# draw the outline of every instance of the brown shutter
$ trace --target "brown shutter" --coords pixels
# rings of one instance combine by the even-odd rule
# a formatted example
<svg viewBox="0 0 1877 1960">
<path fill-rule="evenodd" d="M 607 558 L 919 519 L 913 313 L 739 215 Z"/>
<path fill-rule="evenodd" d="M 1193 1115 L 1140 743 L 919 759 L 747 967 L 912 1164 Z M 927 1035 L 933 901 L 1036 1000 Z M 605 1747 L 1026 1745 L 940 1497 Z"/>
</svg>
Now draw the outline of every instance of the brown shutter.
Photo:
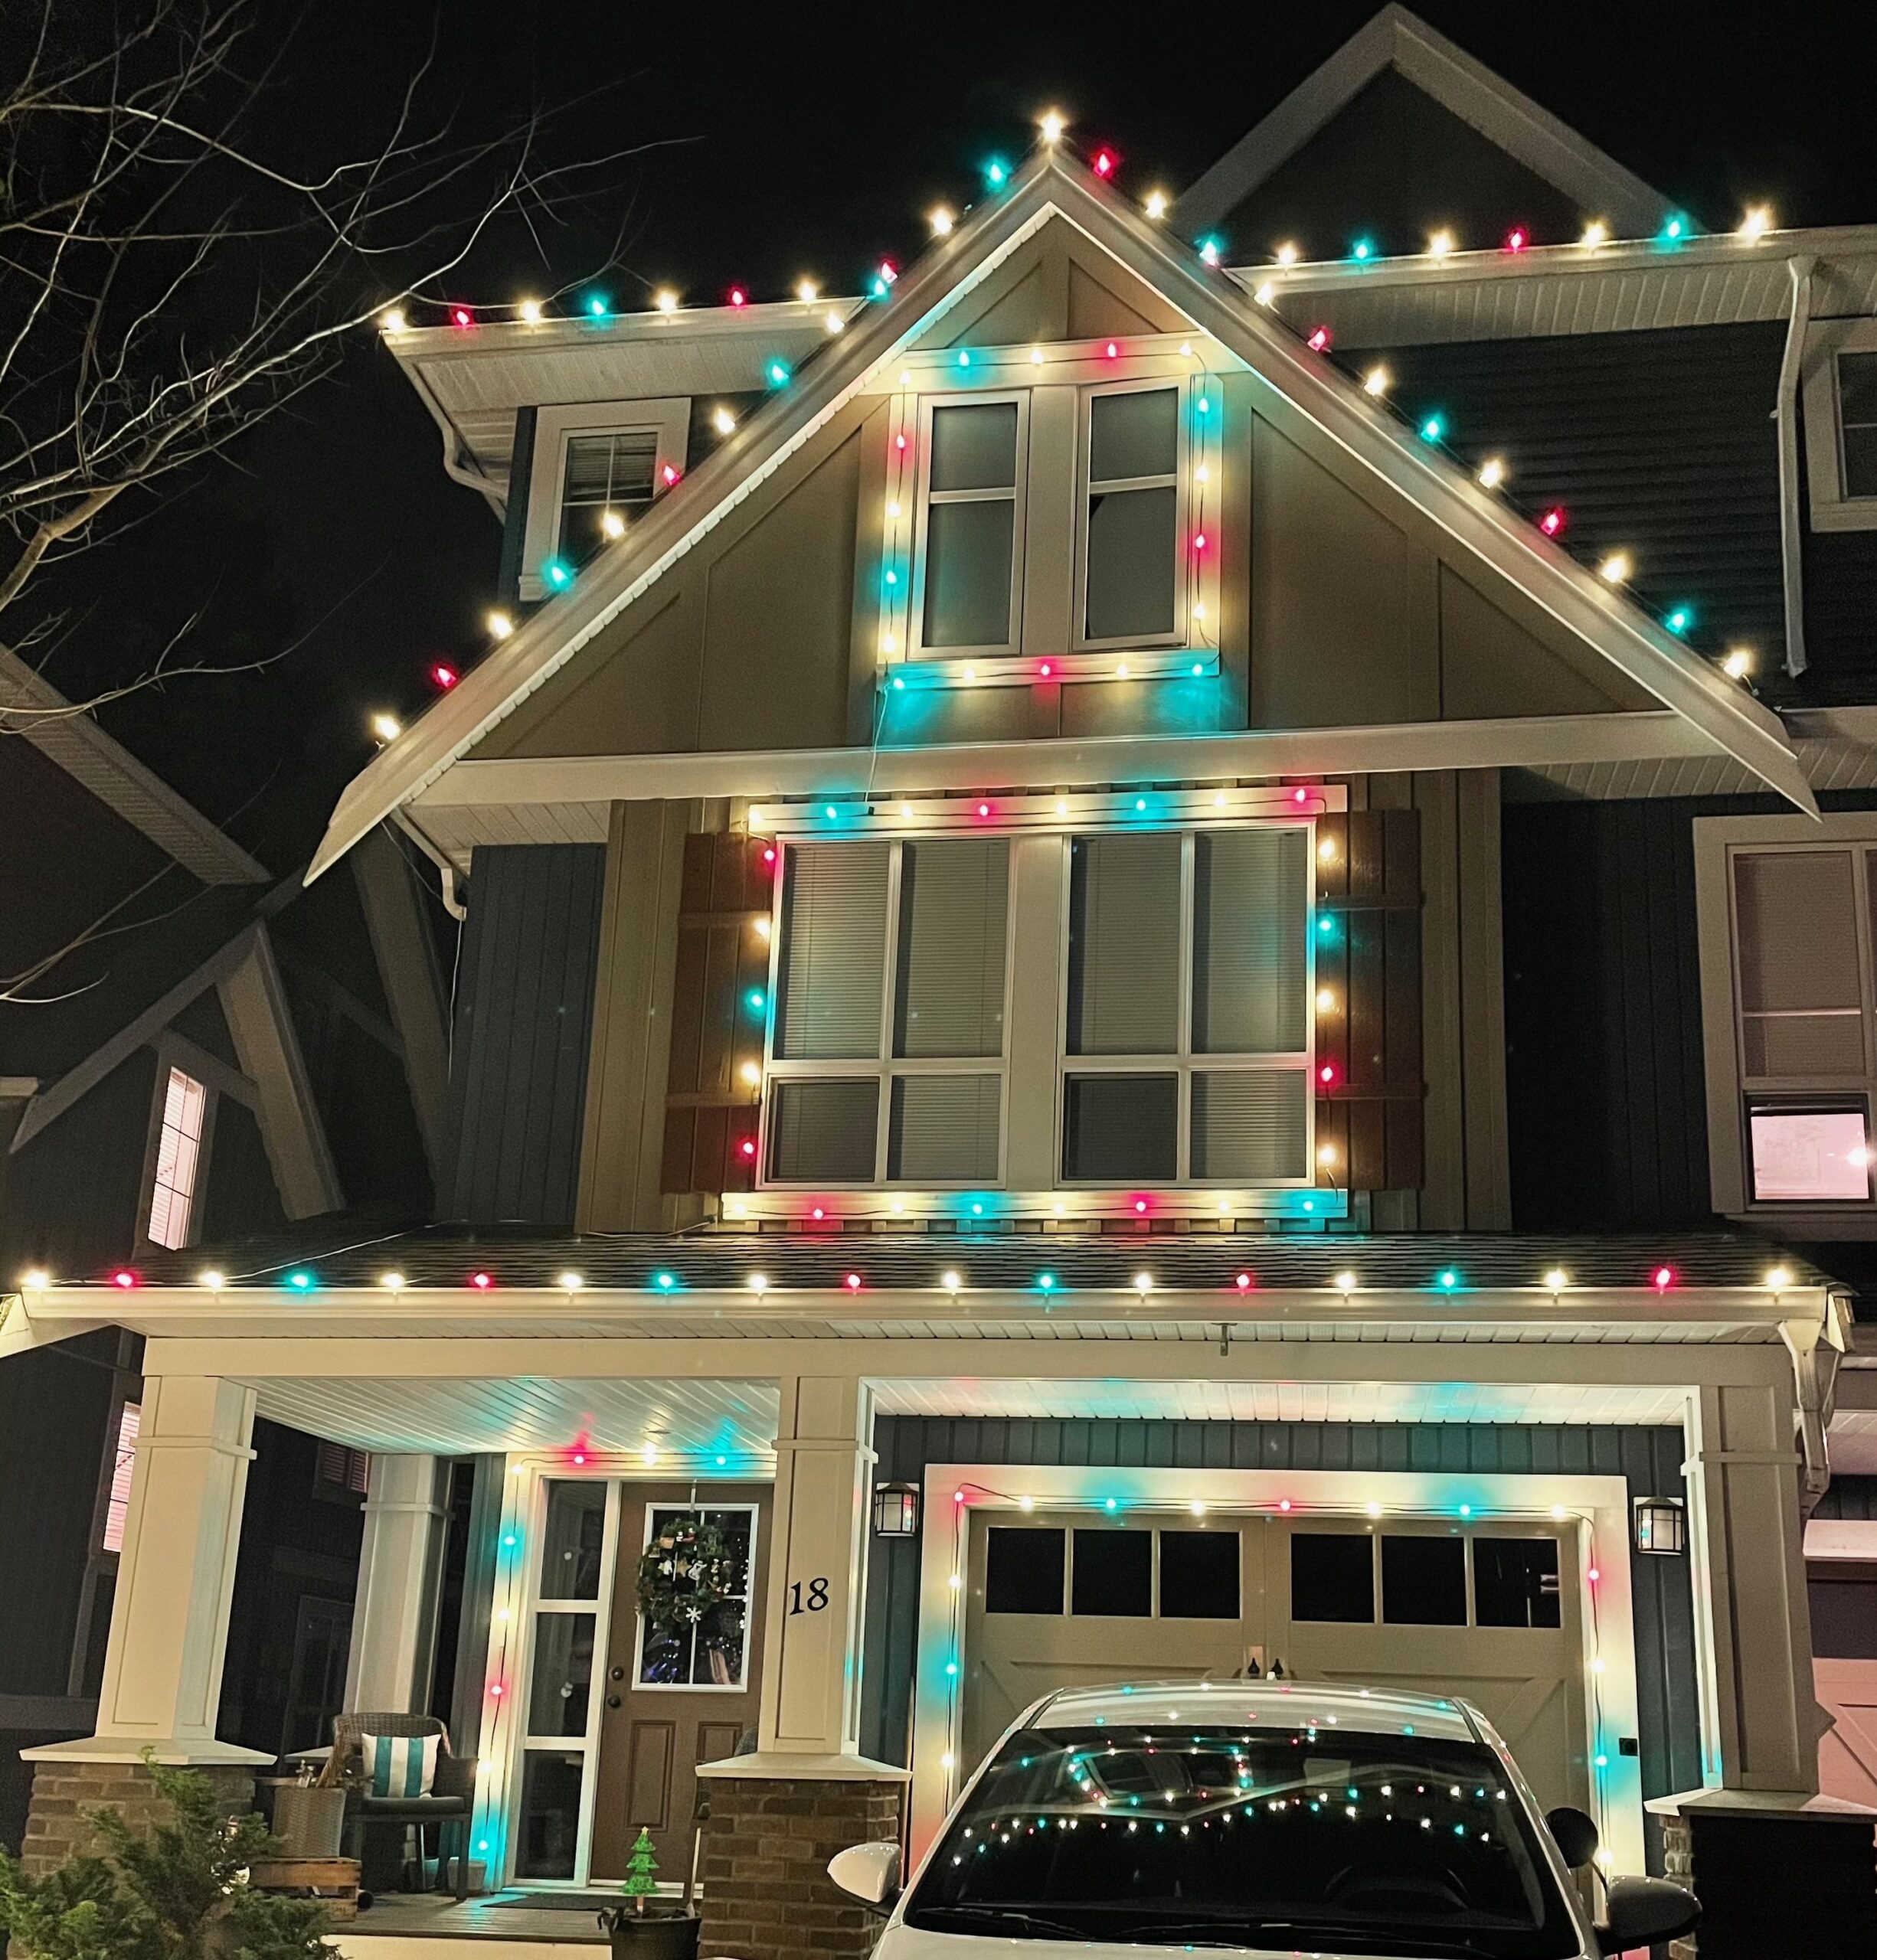
<svg viewBox="0 0 1877 1960">
<path fill-rule="evenodd" d="M 685 839 L 678 935 L 661 1187 L 665 1194 L 717 1194 L 750 1190 L 754 1184 L 760 1092 L 741 1079 L 743 1063 L 761 1061 L 764 1017 L 747 1007 L 751 990 L 768 991 L 770 946 L 756 924 L 770 915 L 774 851 L 766 839 L 736 834 L 693 835 Z"/>
<path fill-rule="evenodd" d="M 1338 919 L 1339 930 L 1317 948 L 1317 986 L 1334 991 L 1340 1008 L 1317 1018 L 1318 1062 L 1335 1067 L 1334 1086 L 1318 1087 L 1316 1124 L 1319 1143 L 1335 1145 L 1337 1161 L 1319 1171 L 1319 1182 L 1370 1191 L 1419 1188 L 1423 1179 L 1420 844 L 1418 812 L 1404 808 L 1320 818 L 1317 836 L 1336 847 L 1316 867 L 1319 907 Z"/>
</svg>

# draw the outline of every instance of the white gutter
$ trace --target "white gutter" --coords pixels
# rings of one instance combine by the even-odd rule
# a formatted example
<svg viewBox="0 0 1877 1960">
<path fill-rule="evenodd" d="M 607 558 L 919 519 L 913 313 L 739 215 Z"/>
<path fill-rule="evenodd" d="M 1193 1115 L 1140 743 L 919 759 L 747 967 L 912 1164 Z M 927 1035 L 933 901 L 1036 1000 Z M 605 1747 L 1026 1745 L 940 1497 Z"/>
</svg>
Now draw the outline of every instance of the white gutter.
<svg viewBox="0 0 1877 1960">
<path fill-rule="evenodd" d="M 1802 540 L 1800 513 L 1797 391 L 1810 315 L 1813 277 L 1817 260 L 1812 255 L 1800 254 L 1788 261 L 1793 291 L 1787 333 L 1782 358 L 1774 414 L 1777 426 L 1786 671 L 1795 678 L 1803 672 L 1808 664 L 1804 634 Z"/>
</svg>

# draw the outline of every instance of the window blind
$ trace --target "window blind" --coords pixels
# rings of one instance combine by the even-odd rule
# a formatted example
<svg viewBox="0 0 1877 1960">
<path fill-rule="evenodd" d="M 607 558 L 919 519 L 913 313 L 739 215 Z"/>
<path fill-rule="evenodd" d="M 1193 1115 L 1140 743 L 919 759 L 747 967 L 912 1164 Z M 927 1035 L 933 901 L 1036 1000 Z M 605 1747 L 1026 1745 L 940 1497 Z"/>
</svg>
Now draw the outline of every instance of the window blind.
<svg viewBox="0 0 1877 1960">
<path fill-rule="evenodd" d="M 1002 1054 L 1008 913 L 1009 844 L 1004 838 L 907 842 L 902 851 L 895 1012 L 895 1054 L 910 1058 L 993 1057 Z"/>
<path fill-rule="evenodd" d="M 1179 1079 L 1176 1074 L 1101 1073 L 1068 1076 L 1066 1084 L 1064 1134 L 1064 1174 L 1070 1179 L 1125 1184 L 1171 1181 L 1177 1177 Z"/>
<path fill-rule="evenodd" d="M 879 1091 L 876 1078 L 778 1080 L 773 1086 L 770 1174 L 778 1180 L 843 1184 L 867 1184 L 874 1181 Z"/>
<path fill-rule="evenodd" d="M 1306 833 L 1299 828 L 1203 831 L 1196 838 L 1192 1040 L 1195 1053 L 1248 1054 L 1299 1052 L 1306 1047 L 1308 876 Z"/>
<path fill-rule="evenodd" d="M 1301 1178 L 1306 1173 L 1307 1080 L 1302 1070 L 1246 1070 L 1195 1073 L 1192 1090 L 1192 1174 L 1196 1179 L 1244 1184 Z"/>
<path fill-rule="evenodd" d="M 1072 845 L 1068 1012 L 1069 1052 L 1083 1054 L 1171 1054 L 1178 1050 L 1181 896 L 1181 838 L 1172 832 L 1077 838 Z"/>
<path fill-rule="evenodd" d="M 996 1075 L 945 1075 L 901 1076 L 893 1082 L 888 1176 L 894 1180 L 960 1184 L 992 1183 L 998 1177 L 1001 1081 Z"/>
<path fill-rule="evenodd" d="M 1741 852 L 1733 858 L 1745 1068 L 1749 1077 L 1862 1076 L 1865 1047 L 1851 853 L 1847 851 Z"/>
<path fill-rule="evenodd" d="M 885 843 L 846 842 L 790 846 L 786 865 L 783 948 L 778 990 L 776 1053 L 788 1060 L 877 1059 L 880 1051 L 886 936 L 890 845 Z"/>
</svg>

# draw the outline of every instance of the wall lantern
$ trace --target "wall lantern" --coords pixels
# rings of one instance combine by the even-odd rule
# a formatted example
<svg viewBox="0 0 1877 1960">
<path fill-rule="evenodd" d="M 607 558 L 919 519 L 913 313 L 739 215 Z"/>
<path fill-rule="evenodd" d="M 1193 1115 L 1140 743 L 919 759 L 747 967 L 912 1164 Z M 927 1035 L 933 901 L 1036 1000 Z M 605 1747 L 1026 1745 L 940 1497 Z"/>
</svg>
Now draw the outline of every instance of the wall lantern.
<svg viewBox="0 0 1877 1960">
<path fill-rule="evenodd" d="M 1682 1500 L 1657 1498 L 1640 1498 L 1633 1501 L 1633 1541 L 1638 1553 L 1664 1556 L 1679 1556 L 1687 1550 L 1686 1508 Z"/>
<path fill-rule="evenodd" d="M 907 1540 L 918 1536 L 921 1490 L 917 1484 L 884 1481 L 875 1487 L 873 1500 L 873 1528 L 877 1537 Z"/>
</svg>

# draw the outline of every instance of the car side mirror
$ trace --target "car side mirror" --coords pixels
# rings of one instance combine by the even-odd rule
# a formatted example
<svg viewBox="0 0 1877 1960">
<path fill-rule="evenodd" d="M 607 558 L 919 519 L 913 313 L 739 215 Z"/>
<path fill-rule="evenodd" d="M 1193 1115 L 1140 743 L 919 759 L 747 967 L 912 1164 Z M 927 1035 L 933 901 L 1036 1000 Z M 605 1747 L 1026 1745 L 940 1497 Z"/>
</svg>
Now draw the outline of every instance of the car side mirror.
<svg viewBox="0 0 1877 1960">
<path fill-rule="evenodd" d="M 851 1847 L 837 1854 L 827 1867 L 829 1876 L 840 1890 L 881 1914 L 890 1913 L 900 1893 L 901 1848 L 898 1842 L 875 1841 Z"/>
<path fill-rule="evenodd" d="M 1700 1903 L 1692 1893 L 1667 1880 L 1652 1877 L 1627 1876 L 1614 1878 L 1609 1884 L 1605 1919 L 1596 1929 L 1601 1953 L 1611 1955 L 1669 1942 L 1694 1930 L 1701 1917 Z"/>
<path fill-rule="evenodd" d="M 1568 1869 L 1577 1870 L 1591 1864 L 1600 1841 L 1595 1821 L 1581 1809 L 1562 1805 L 1546 1813 L 1545 1822 Z"/>
</svg>

